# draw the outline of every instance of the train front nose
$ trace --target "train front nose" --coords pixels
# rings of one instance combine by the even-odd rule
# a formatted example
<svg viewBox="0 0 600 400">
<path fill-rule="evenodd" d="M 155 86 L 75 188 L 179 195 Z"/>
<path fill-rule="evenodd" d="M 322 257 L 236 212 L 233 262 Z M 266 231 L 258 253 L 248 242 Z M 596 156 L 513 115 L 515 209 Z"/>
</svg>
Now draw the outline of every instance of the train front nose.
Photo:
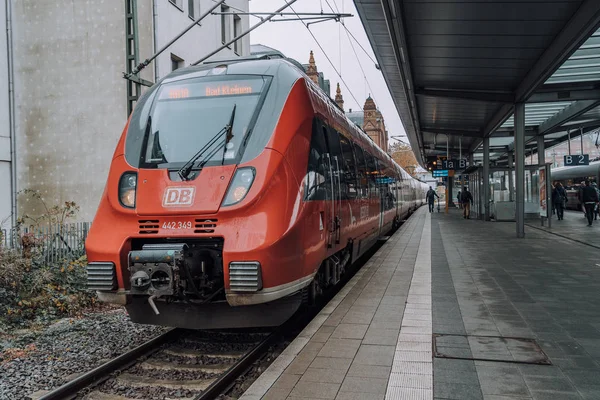
<svg viewBox="0 0 600 400">
<path fill-rule="evenodd" d="M 138 196 L 139 200 L 136 207 L 136 212 L 140 217 L 178 215 L 209 215 L 217 213 L 222 203 L 235 170 L 235 165 L 226 165 L 217 167 L 207 167 L 201 170 L 197 177 L 188 181 L 181 181 L 175 171 L 170 171 L 165 169 L 155 170 L 139 170 Z"/>
</svg>

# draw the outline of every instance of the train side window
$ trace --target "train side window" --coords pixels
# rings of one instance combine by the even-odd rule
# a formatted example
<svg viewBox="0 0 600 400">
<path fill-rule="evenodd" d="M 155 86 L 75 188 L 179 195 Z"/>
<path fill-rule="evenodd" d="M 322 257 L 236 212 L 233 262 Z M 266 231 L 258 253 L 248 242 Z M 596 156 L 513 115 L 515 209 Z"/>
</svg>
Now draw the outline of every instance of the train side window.
<svg viewBox="0 0 600 400">
<path fill-rule="evenodd" d="M 375 159 L 368 151 L 365 151 L 365 157 L 367 165 L 367 172 L 368 170 L 367 179 L 369 187 L 369 193 L 371 198 L 379 198 L 379 191 L 377 185 L 377 176 L 379 172 L 377 166 Z"/>
<path fill-rule="evenodd" d="M 362 148 L 354 143 L 354 148 L 356 157 L 357 165 L 358 185 L 360 197 L 364 198 L 368 198 L 368 194 L 369 186 L 367 180 L 367 167 L 364 156 Z"/>
<path fill-rule="evenodd" d="M 344 168 L 344 162 L 341 150 L 339 139 L 339 133 L 334 129 L 328 126 L 326 136 L 330 157 L 331 162 L 334 173 L 339 175 L 340 181 L 340 191 L 339 195 L 342 199 L 347 197 L 345 193 L 347 192 L 344 177 L 342 172 Z M 337 186 L 335 189 L 337 193 Z M 336 162 L 336 157 L 337 159 L 337 165 Z M 339 167 L 339 170 L 336 168 Z"/>
<path fill-rule="evenodd" d="M 325 200 L 325 184 L 324 161 L 323 156 L 327 151 L 325 139 L 322 129 L 322 125 L 318 120 L 314 120 L 313 125 L 312 134 L 309 152 L 307 172 L 304 181 L 305 191 L 304 200 Z"/>
<path fill-rule="evenodd" d="M 344 160 L 345 167 L 343 171 L 344 179 L 346 183 L 347 191 L 347 195 L 348 199 L 355 199 L 357 196 L 357 186 L 356 163 L 352 146 L 351 142 L 347 138 L 340 134 L 340 142 L 342 153 Z"/>
<path fill-rule="evenodd" d="M 385 163 L 380 160 L 376 158 L 377 163 L 379 172 L 378 177 L 378 184 L 383 204 L 384 210 L 388 210 L 394 208 L 396 200 L 395 196 L 392 189 L 394 184 L 393 171 Z"/>
<path fill-rule="evenodd" d="M 395 172 L 396 178 L 396 194 L 397 202 L 403 202 L 403 179 L 400 170 L 396 170 Z"/>
</svg>

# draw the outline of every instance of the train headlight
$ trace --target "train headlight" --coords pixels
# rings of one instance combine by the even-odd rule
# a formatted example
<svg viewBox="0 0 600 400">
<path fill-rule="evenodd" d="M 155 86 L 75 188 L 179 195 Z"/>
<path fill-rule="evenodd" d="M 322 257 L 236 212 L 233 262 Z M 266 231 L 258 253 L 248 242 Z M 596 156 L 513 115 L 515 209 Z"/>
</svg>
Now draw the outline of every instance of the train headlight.
<svg viewBox="0 0 600 400">
<path fill-rule="evenodd" d="M 127 208 L 135 208 L 136 197 L 137 179 L 137 173 L 133 172 L 125 172 L 121 177 L 119 183 L 119 200 L 121 205 Z"/>
<path fill-rule="evenodd" d="M 228 206 L 236 204 L 243 200 L 247 194 L 254 180 L 255 176 L 255 169 L 250 167 L 245 168 L 241 168 L 237 170 L 231 184 L 230 185 L 225 198 L 222 205 L 224 206 Z"/>
</svg>

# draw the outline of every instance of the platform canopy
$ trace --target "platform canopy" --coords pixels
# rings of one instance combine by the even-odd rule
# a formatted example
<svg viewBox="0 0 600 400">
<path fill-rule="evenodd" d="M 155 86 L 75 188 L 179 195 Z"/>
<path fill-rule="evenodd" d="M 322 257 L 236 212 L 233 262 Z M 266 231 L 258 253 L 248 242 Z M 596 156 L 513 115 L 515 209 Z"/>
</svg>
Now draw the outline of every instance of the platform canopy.
<svg viewBox="0 0 600 400">
<path fill-rule="evenodd" d="M 472 153 L 476 155 L 485 137 L 490 137 L 490 158 L 501 163 L 513 144 L 513 112 L 515 103 L 525 103 L 526 143 L 534 149 L 539 135 L 544 135 L 547 147 L 600 126 L 600 0 L 355 0 L 356 6 L 418 161 L 424 167 L 428 156 L 445 155 L 448 142 L 452 155 Z"/>
</svg>

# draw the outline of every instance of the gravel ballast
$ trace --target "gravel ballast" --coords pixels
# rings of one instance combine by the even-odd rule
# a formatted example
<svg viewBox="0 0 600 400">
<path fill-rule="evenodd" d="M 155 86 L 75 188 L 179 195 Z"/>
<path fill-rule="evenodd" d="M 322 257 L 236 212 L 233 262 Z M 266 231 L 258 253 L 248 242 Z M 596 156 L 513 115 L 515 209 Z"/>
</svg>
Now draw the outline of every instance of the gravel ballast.
<svg viewBox="0 0 600 400">
<path fill-rule="evenodd" d="M 16 358 L 10 361 L 0 362 L 0 399 L 28 399 L 30 394 L 43 390 L 51 390 L 60 386 L 78 374 L 84 373 L 164 332 L 166 328 L 132 323 L 124 310 L 119 309 L 103 313 L 93 314 L 82 319 L 64 319 L 50 326 L 43 331 L 24 335 L 8 343 L 3 343 L 4 348 L 26 348 L 29 344 L 30 351 L 20 358 Z"/>
</svg>

